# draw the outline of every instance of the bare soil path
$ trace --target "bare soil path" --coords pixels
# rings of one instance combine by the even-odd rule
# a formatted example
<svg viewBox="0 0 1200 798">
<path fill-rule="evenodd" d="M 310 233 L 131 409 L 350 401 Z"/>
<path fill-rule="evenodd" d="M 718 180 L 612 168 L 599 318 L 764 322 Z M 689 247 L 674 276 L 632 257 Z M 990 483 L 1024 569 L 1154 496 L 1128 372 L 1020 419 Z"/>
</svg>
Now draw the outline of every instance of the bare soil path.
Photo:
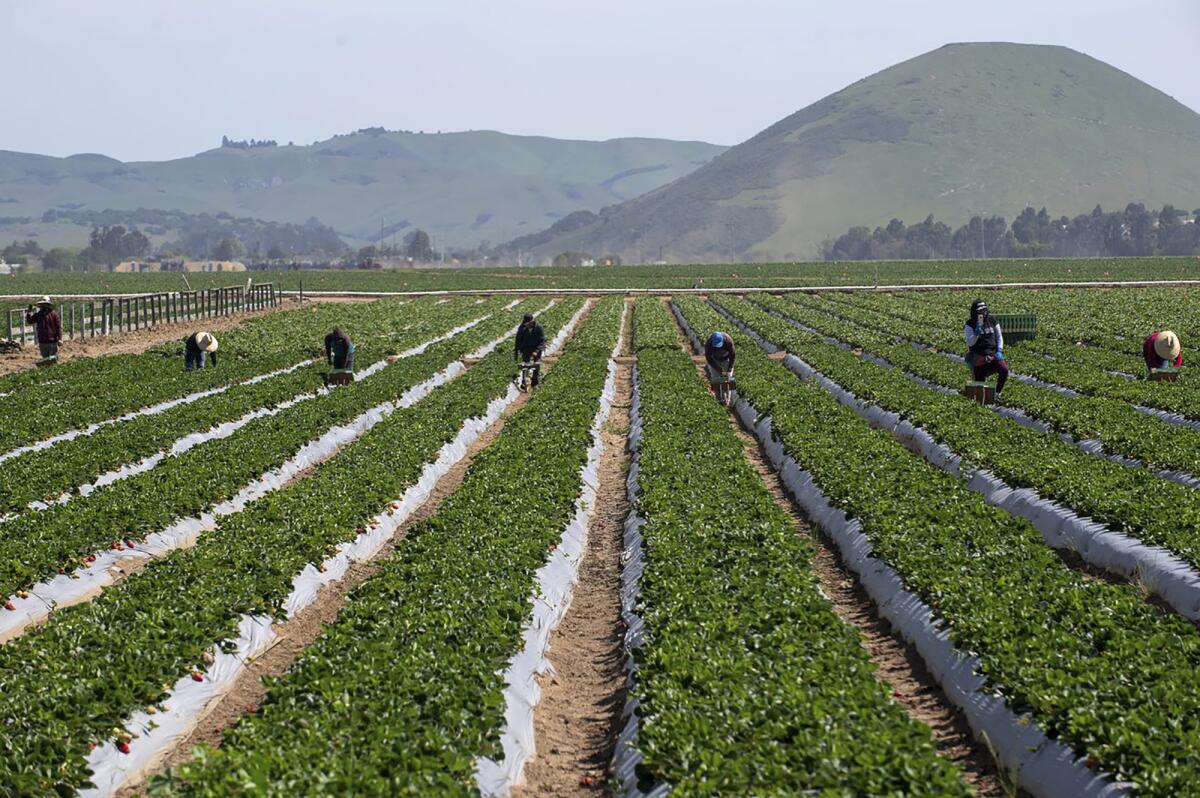
<svg viewBox="0 0 1200 798">
<path fill-rule="evenodd" d="M 807 517 L 788 492 L 753 433 L 745 428 L 732 411 L 729 415 L 730 425 L 741 440 L 746 458 L 765 483 L 778 506 L 788 513 L 798 534 L 810 537 L 817 546 L 812 565 L 822 590 L 829 597 L 836 615 L 859 631 L 863 646 L 876 666 L 875 676 L 890 688 L 894 700 L 913 718 L 930 727 L 937 750 L 961 769 L 965 780 L 981 797 L 1012 795 L 986 746 L 976 741 L 962 714 L 951 704 L 914 649 L 893 633 L 889 622 L 879 616 L 874 605 L 851 571 L 842 564 L 831 541 Z M 680 327 L 681 348 L 695 361 L 699 373 L 704 376 L 703 358 L 694 356 Z"/>
<path fill-rule="evenodd" d="M 548 656 L 556 672 L 540 678 L 541 699 L 534 713 L 535 753 L 524 769 L 524 781 L 511 793 L 516 798 L 560 798 L 604 794 L 615 741 L 619 732 L 625 689 L 623 661 L 624 626 L 620 614 L 620 584 L 623 525 L 629 509 L 625 481 L 629 467 L 628 436 L 632 381 L 632 358 L 627 357 L 631 314 L 627 314 L 625 344 L 616 373 L 616 393 L 610 415 L 602 430 L 604 446 L 600 467 L 596 512 L 589 526 L 587 544 L 568 612 L 550 637 Z"/>
</svg>

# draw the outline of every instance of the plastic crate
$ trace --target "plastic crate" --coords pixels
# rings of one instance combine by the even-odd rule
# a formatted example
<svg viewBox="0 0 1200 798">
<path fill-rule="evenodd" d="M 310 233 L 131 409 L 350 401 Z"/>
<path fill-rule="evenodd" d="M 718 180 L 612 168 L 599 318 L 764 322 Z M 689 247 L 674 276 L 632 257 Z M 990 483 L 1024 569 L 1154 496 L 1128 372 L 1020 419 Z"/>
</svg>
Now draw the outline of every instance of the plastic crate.
<svg viewBox="0 0 1200 798">
<path fill-rule="evenodd" d="M 1028 313 L 1022 314 L 993 314 L 993 319 L 1000 324 L 1005 342 L 1014 342 L 1026 340 L 1032 340 L 1036 338 L 1037 328 L 1036 314 Z"/>
</svg>

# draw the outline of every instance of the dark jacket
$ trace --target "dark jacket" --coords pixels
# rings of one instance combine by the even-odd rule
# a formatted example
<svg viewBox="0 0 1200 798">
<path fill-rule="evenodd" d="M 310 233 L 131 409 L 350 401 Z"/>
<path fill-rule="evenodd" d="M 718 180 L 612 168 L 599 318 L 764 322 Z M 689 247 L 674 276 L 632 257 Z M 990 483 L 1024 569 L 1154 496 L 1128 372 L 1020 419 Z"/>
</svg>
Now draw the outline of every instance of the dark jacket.
<svg viewBox="0 0 1200 798">
<path fill-rule="evenodd" d="M 26 313 L 26 322 L 34 325 L 37 343 L 57 343 L 61 341 L 62 335 L 62 327 L 60 315 L 51 308 L 40 308 L 35 311 Z"/>
<path fill-rule="evenodd" d="M 736 355 L 735 346 L 732 337 L 727 334 L 723 334 L 724 343 L 722 347 L 714 348 L 706 339 L 705 346 L 705 357 L 708 364 L 715 370 L 723 372 L 733 371 Z"/>
<path fill-rule="evenodd" d="M 327 360 L 330 360 L 335 363 L 344 363 L 350 352 L 353 351 L 353 346 L 348 336 L 339 330 L 328 333 L 324 340 L 326 356 Z"/>
<path fill-rule="evenodd" d="M 522 355 L 529 355 L 542 350 L 545 344 L 545 337 L 543 327 L 535 320 L 527 324 L 523 322 L 518 328 L 513 351 Z"/>
<path fill-rule="evenodd" d="M 202 350 L 197 343 L 198 333 L 194 333 L 185 340 L 185 352 L 194 355 Z M 214 351 L 206 354 L 213 367 L 217 366 L 218 359 L 217 358 L 218 352 Z"/>
</svg>

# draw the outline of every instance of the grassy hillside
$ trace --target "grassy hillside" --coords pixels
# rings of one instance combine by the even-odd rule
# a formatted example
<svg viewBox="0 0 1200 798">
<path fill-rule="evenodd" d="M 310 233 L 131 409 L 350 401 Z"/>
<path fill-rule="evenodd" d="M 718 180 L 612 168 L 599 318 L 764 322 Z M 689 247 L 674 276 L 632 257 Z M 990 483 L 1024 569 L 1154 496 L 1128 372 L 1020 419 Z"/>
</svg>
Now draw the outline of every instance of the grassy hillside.
<svg viewBox="0 0 1200 798">
<path fill-rule="evenodd" d="M 565 250 L 656 254 L 660 246 L 673 259 L 789 259 L 815 256 L 819 242 L 854 225 L 883 225 L 894 217 L 916 222 L 930 213 L 955 226 L 976 212 L 1014 217 L 1026 204 L 1069 215 L 1090 211 L 1098 203 L 1111 210 L 1133 202 L 1200 207 L 1200 115 L 1153 88 L 1089 56 L 1062 47 L 986 43 L 949 45 L 870 76 L 782 120 L 683 179 L 621 206 L 586 228 L 547 242 L 538 251 L 546 255 Z"/>
<path fill-rule="evenodd" d="M 438 134 L 387 132 L 378 129 L 340 136 L 310 145 L 244 149 L 223 147 L 174 161 L 123 163 L 97 154 L 60 158 L 0 151 L 0 217 L 40 217 L 46 210 L 58 208 L 94 210 L 173 209 L 301 223 L 313 216 L 333 227 L 351 244 L 363 244 L 378 238 L 381 220 L 389 227 L 420 227 L 456 246 L 504 240 L 537 230 L 574 211 L 598 209 L 638 195 L 683 176 L 724 150 L 706 143 L 643 139 L 618 139 L 601 142 L 571 141 L 479 131 Z M 0 232 L 6 238 L 23 238 L 26 227 L 56 244 L 78 236 L 78 232 L 9 222 Z"/>
</svg>

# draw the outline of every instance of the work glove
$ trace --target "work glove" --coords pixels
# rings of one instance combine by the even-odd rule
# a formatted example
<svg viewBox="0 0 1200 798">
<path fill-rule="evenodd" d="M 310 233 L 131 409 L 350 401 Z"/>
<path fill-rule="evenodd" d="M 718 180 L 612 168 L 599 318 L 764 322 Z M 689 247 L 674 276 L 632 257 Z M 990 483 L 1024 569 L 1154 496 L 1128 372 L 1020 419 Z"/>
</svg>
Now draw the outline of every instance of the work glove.
<svg viewBox="0 0 1200 798">
<path fill-rule="evenodd" d="M 998 349 L 996 355 L 996 361 L 1004 361 L 1005 359 L 1004 354 L 1002 349 Z"/>
</svg>

